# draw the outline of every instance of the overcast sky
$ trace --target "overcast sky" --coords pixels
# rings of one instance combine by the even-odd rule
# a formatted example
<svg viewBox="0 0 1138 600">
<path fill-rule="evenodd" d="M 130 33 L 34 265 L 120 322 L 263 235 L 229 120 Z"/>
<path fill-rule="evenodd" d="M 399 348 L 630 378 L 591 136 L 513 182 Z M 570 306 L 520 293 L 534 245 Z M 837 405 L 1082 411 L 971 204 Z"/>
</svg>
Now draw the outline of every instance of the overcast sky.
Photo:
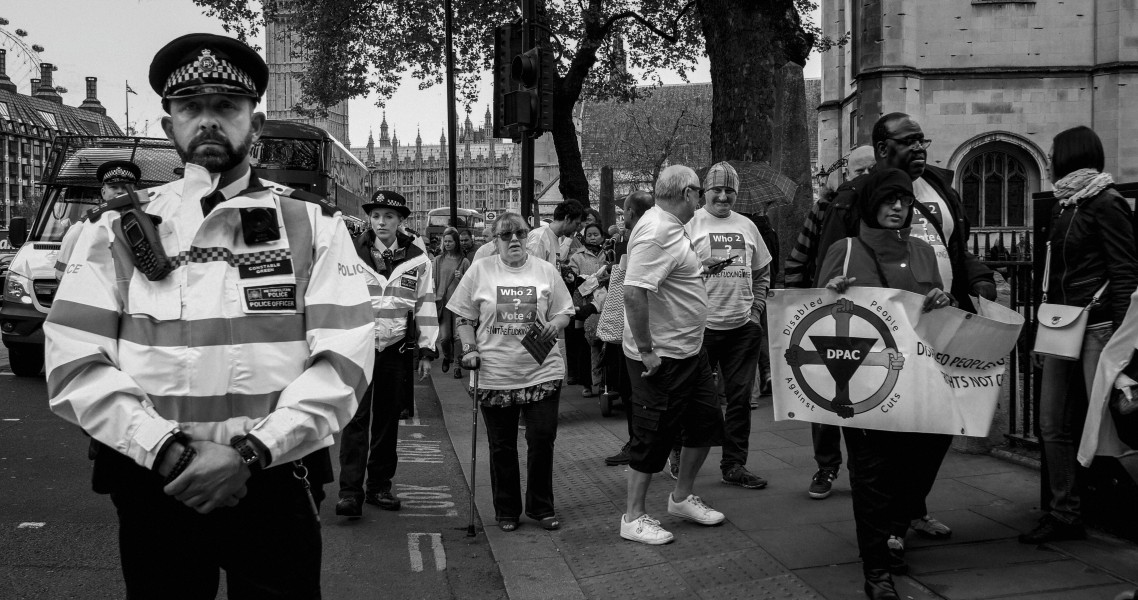
<svg viewBox="0 0 1138 600">
<path fill-rule="evenodd" d="M 45 49 L 38 54 L 41 60 L 58 66 L 53 82 L 68 89 L 63 102 L 75 107 L 85 98 L 85 76 L 98 76 L 99 98 L 111 117 L 121 126 L 125 123 L 124 82 L 128 81 L 137 95 L 130 96 L 130 121 L 141 131 L 148 128 L 146 135 L 161 137 L 163 133 L 157 121 L 163 116 L 159 97 L 150 88 L 147 77 L 150 60 L 161 46 L 175 37 L 194 32 L 224 33 L 218 20 L 206 17 L 200 8 L 189 0 L 4 0 L 0 5 L 0 15 L 11 23 L 0 28 L 11 34 L 21 28 L 29 34 L 21 40 L 28 46 L 37 44 Z M 436 143 L 446 122 L 445 86 L 436 86 L 424 91 L 417 90 L 417 82 L 405 82 L 398 93 L 387 104 L 387 121 L 403 142 L 413 142 L 417 127 L 421 127 L 424 143 Z M 349 107 L 351 145 L 360 147 L 365 143 L 370 129 L 374 129 L 377 137 L 382 114 L 373 97 L 350 100 Z M 18 52 L 14 54 L 8 39 L 0 34 L 0 47 L 8 48 L 8 73 L 16 77 L 21 73 L 23 60 Z M 489 81 L 486 77 L 481 97 L 471 113 L 474 123 L 480 124 L 487 105 L 491 100 Z M 710 81 L 705 61 L 689 79 L 694 82 Z M 818 77 L 820 69 L 816 54 L 806 68 L 806 77 Z M 28 81 L 17 81 L 21 93 L 28 93 Z M 665 77 L 668 83 L 680 83 L 679 78 Z M 466 118 L 460 105 L 459 123 Z"/>
</svg>

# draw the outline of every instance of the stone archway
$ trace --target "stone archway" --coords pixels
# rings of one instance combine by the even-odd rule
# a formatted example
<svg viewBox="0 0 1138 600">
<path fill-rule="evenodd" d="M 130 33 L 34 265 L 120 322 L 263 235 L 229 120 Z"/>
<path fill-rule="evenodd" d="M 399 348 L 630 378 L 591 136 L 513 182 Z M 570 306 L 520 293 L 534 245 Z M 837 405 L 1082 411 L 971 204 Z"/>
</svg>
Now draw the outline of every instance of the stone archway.
<svg viewBox="0 0 1138 600">
<path fill-rule="evenodd" d="M 954 185 L 965 205 L 966 214 L 974 228 L 1019 228 L 1031 226 L 1033 220 L 1030 208 L 1032 194 L 1051 187 L 1045 176 L 1047 162 L 1044 154 L 1033 142 L 1007 132 L 990 132 L 976 137 L 961 145 L 953 154 L 948 166 L 955 171 Z"/>
</svg>

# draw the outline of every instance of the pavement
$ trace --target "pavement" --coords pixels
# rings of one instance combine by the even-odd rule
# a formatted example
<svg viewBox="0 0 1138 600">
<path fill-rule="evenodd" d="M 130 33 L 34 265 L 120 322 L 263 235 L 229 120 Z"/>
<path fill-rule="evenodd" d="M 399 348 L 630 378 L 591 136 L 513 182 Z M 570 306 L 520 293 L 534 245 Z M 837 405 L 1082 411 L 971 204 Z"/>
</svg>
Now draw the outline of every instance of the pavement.
<svg viewBox="0 0 1138 600">
<path fill-rule="evenodd" d="M 747 490 L 720 484 L 719 449 L 713 449 L 697 481 L 695 492 L 728 518 L 718 527 L 704 527 L 667 515 L 666 497 L 675 483 L 664 473 L 653 477 L 647 508 L 677 539 L 666 546 L 648 546 L 619 538 L 619 520 L 624 510 L 627 466 L 606 467 L 602 459 L 617 452 L 627 437 L 624 415 L 618 408 L 609 419 L 601 416 L 597 399 L 581 397 L 581 386 L 566 386 L 562 392 L 554 471 L 556 503 L 563 527 L 548 533 L 526 517 L 516 532 L 503 533 L 493 520 L 485 431 L 479 421 L 475 496 L 478 515 L 486 526 L 478 535 L 489 544 L 511 600 L 644 599 L 864 599 L 847 472 L 843 468 L 828 500 L 811 500 L 805 492 L 815 471 L 809 423 L 774 420 L 769 397 L 753 412 L 748 468 L 771 482 L 765 490 Z M 954 529 L 950 539 L 935 542 L 909 535 L 906 556 L 912 574 L 894 578 L 902 599 L 959 599 L 1108 600 L 1138 586 L 1138 545 L 1093 531 L 1086 540 L 1034 546 L 1017 543 L 1015 536 L 1034 527 L 1039 517 L 1039 471 L 992 456 L 949 452 L 928 502 L 931 513 Z M 436 371 L 433 378 L 449 436 L 470 482 L 472 403 L 461 381 Z"/>
</svg>

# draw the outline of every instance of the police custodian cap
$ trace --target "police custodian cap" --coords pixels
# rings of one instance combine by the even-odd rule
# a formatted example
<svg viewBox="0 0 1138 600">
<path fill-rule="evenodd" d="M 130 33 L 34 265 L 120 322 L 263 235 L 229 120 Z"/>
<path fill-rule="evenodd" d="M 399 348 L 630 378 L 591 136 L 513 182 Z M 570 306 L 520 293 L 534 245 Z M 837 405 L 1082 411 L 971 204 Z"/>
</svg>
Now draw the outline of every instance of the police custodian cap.
<svg viewBox="0 0 1138 600">
<path fill-rule="evenodd" d="M 262 58 L 249 46 L 235 39 L 206 33 L 184 35 L 170 42 L 157 52 L 150 66 L 149 79 L 151 86 L 164 100 L 210 94 L 224 94 L 244 96 L 258 99 L 264 94 L 268 80 L 268 67 Z"/>
<path fill-rule="evenodd" d="M 389 190 L 379 190 L 373 194 L 372 198 L 370 203 L 363 204 L 362 208 L 365 214 L 370 214 L 371 211 L 378 208 L 387 208 L 395 210 L 404 218 L 408 217 L 411 211 L 407 206 L 407 202 L 405 198 L 397 192 Z"/>
<path fill-rule="evenodd" d="M 135 163 L 125 160 L 115 160 L 103 163 L 97 170 L 96 175 L 97 180 L 102 184 L 125 183 L 137 184 L 141 176 L 141 170 Z"/>
</svg>

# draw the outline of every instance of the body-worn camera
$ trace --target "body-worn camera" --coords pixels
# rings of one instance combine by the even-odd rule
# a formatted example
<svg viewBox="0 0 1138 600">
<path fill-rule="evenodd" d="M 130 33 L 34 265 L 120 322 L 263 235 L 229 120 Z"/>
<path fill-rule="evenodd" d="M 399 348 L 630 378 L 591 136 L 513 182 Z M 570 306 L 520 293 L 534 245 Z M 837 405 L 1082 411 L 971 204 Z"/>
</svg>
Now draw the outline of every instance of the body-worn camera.
<svg viewBox="0 0 1138 600">
<path fill-rule="evenodd" d="M 260 244 L 280 240 L 281 238 L 276 208 L 255 207 L 253 208 L 240 208 L 240 214 L 243 237 L 246 245 Z"/>
</svg>

